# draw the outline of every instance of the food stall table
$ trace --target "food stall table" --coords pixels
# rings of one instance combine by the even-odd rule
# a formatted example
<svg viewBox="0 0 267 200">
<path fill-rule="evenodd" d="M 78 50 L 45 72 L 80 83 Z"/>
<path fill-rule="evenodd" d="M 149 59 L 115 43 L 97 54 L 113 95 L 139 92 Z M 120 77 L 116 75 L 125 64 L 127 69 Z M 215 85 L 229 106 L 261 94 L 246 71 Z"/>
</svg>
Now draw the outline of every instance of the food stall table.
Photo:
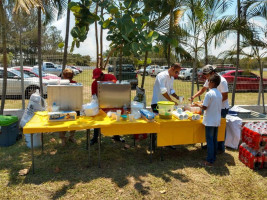
<svg viewBox="0 0 267 200">
<path fill-rule="evenodd" d="M 41 112 L 36 112 L 33 118 L 24 126 L 23 131 L 24 134 L 31 134 L 31 140 L 32 160 L 33 174 L 34 172 L 34 161 L 33 138 L 32 134 L 37 133 L 42 133 L 42 151 L 43 149 L 43 133 L 63 131 L 82 130 L 87 129 L 87 135 L 88 157 L 90 163 L 90 145 L 88 145 L 88 138 L 90 138 L 90 133 L 89 129 L 94 128 L 100 128 L 103 135 L 106 136 L 110 136 L 118 134 L 120 135 L 137 134 L 150 133 L 154 133 L 158 132 L 159 128 L 159 124 L 155 122 L 148 122 L 142 119 L 132 122 L 126 121 L 122 121 L 118 122 L 110 119 L 104 111 L 100 110 L 99 114 L 97 116 L 91 117 L 82 116 L 78 117 L 75 121 L 64 121 L 52 122 L 48 121 L 48 112 L 45 111 Z M 100 143 L 99 141 L 98 165 L 100 166 Z M 99 133 L 99 139 L 101 136 Z"/>
<path fill-rule="evenodd" d="M 182 145 L 189 144 L 202 143 L 206 142 L 205 135 L 205 127 L 202 123 L 203 119 L 202 117 L 201 120 L 180 120 L 176 118 L 168 119 L 162 119 L 158 117 L 160 116 L 156 116 L 156 121 L 160 124 L 160 128 L 158 133 L 157 131 L 157 146 L 160 147 L 176 145 Z M 218 141 L 224 141 L 225 137 L 226 119 L 222 118 L 221 121 L 221 125 L 218 130 Z"/>
</svg>

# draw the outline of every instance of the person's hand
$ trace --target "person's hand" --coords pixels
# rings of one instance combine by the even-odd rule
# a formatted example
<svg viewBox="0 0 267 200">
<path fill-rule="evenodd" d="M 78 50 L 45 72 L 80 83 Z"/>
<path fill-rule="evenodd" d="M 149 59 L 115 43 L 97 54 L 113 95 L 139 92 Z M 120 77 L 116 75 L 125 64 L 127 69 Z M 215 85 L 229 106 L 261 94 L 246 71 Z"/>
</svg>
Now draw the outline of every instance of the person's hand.
<svg viewBox="0 0 267 200">
<path fill-rule="evenodd" d="M 177 105 L 178 107 L 178 103 L 174 101 L 176 107 Z"/>
<path fill-rule="evenodd" d="M 188 101 L 194 102 L 192 101 L 194 100 L 193 96 L 189 98 L 188 97 Z"/>
</svg>

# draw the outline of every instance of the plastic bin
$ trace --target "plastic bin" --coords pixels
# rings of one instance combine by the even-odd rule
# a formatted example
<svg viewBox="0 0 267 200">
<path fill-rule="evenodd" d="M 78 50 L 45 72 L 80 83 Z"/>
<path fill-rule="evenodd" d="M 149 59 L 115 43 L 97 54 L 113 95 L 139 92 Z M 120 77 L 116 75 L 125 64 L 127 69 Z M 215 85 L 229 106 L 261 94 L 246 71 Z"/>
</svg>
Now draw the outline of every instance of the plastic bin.
<svg viewBox="0 0 267 200">
<path fill-rule="evenodd" d="M 32 134 L 33 136 L 33 148 L 41 147 L 42 144 L 41 139 L 41 133 L 34 133 L 36 134 Z M 25 138 L 26 144 L 28 148 L 31 148 L 31 138 L 31 134 L 25 134 Z"/>
<path fill-rule="evenodd" d="M 5 147 L 11 146 L 11 145 L 15 144 L 17 138 L 19 134 L 18 117 L 16 116 L 6 116 L 0 115 L 0 146 Z"/>
</svg>

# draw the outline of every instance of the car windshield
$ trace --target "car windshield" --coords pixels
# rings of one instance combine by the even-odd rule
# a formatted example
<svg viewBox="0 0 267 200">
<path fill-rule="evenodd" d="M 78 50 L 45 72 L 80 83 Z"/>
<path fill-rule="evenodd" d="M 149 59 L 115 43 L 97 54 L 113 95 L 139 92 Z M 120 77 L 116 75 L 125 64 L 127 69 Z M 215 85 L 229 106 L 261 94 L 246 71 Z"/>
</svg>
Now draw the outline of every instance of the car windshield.
<svg viewBox="0 0 267 200">
<path fill-rule="evenodd" d="M 21 77 L 21 75 L 20 71 L 16 70 L 10 70 L 10 72 L 11 72 L 20 77 Z M 24 74 L 24 78 L 30 78 L 30 76 L 26 74 Z"/>
</svg>

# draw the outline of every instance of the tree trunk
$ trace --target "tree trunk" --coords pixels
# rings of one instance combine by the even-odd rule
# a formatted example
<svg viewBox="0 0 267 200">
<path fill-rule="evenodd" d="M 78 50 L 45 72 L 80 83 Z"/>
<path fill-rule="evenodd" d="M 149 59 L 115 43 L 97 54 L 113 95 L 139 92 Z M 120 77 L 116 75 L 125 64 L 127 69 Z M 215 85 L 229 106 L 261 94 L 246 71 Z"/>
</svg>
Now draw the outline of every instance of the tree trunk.
<svg viewBox="0 0 267 200">
<path fill-rule="evenodd" d="M 60 74 L 63 74 L 63 70 L 65 69 L 67 61 L 68 49 L 69 32 L 70 16 L 70 10 L 68 7 L 67 12 L 66 27 L 65 40 L 64 51 L 63 58 L 62 73 Z M 68 5 L 70 2 L 70 0 L 68 0 Z"/>
<path fill-rule="evenodd" d="M 142 82 L 141 86 L 142 90 L 144 87 L 145 77 L 146 71 L 147 59 L 148 55 L 148 51 L 146 51 L 145 54 L 144 66 L 144 70 L 142 78 Z"/>
<path fill-rule="evenodd" d="M 95 32 L 96 46 L 96 68 L 100 67 L 99 66 L 99 58 L 98 60 L 99 51 L 98 36 L 98 35 L 97 20 L 96 22 L 95 20 Z M 96 8 L 95 13 L 97 16 L 98 8 L 98 1 L 96 4 Z"/>
<path fill-rule="evenodd" d="M 119 76 L 119 81 L 121 84 L 122 78 L 122 46 L 120 49 L 120 63 Z M 116 68 L 113 69 L 116 70 Z"/>
<path fill-rule="evenodd" d="M 240 4 L 240 0 L 237 0 L 237 4 L 238 16 L 238 22 L 237 39 L 237 63 L 235 75 L 233 87 L 232 96 L 232 101 L 231 106 L 234 106 L 235 102 L 235 95 L 236 85 L 238 72 L 239 66 L 240 49 L 240 17 L 241 11 Z"/>
<path fill-rule="evenodd" d="M 264 88 L 265 90 L 263 83 L 263 66 L 260 58 L 258 58 L 258 62 L 260 67 L 260 84 L 261 88 L 260 86 L 261 90 L 262 98 L 263 110 L 263 114 L 266 114 L 265 108 L 264 93 Z"/>
<path fill-rule="evenodd" d="M 169 38 L 172 38 L 172 33 L 173 19 L 173 13 L 172 15 L 173 11 L 171 9 L 170 13 L 170 17 L 169 32 Z M 168 51 L 167 49 L 168 53 L 167 57 L 168 56 L 167 58 L 168 66 L 169 68 L 171 66 L 170 61 L 171 63 L 170 59 L 171 55 L 171 46 L 172 45 L 168 44 Z"/>
<path fill-rule="evenodd" d="M 103 67 L 103 29 L 101 25 L 100 32 L 100 65 L 101 69 L 105 69 Z M 104 9 L 102 5 L 101 10 L 101 16 L 103 16 L 103 9 Z"/>
<path fill-rule="evenodd" d="M 24 77 L 23 64 L 22 49 L 22 36 L 21 38 L 22 30 L 21 25 L 19 25 L 20 27 L 20 43 L 19 41 L 20 45 L 20 71 L 22 76 L 21 77 L 21 85 L 22 101 L 22 109 L 25 110 L 25 92 L 23 91 L 25 91 L 24 87 L 25 89 L 24 84 Z"/>
<path fill-rule="evenodd" d="M 1 19 L 2 37 L 3 55 L 3 68 L 4 66 L 3 81 L 2 91 L 1 104 L 0 115 L 4 115 L 3 114 L 5 103 L 6 96 L 7 82 L 7 59 L 6 38 L 6 17 L 3 5 L 2 0 L 0 0 L 0 13 Z"/>
<path fill-rule="evenodd" d="M 44 97 L 43 91 L 43 87 L 42 72 L 42 60 L 41 43 L 42 45 L 41 41 L 41 37 L 42 33 L 41 34 L 42 29 L 41 18 L 41 7 L 38 7 L 38 59 L 39 73 L 39 77 L 40 91 L 41 97 Z"/>
<path fill-rule="evenodd" d="M 191 96 L 195 95 L 194 94 L 194 80 L 195 72 L 197 64 L 197 44 L 196 42 L 196 46 L 195 49 L 196 47 L 194 54 L 195 52 L 195 57 L 193 66 L 192 75 L 192 81 L 191 92 Z"/>
<path fill-rule="evenodd" d="M 205 54 L 205 65 L 209 64 L 208 55 L 208 46 L 207 41 L 204 42 Z"/>
</svg>

